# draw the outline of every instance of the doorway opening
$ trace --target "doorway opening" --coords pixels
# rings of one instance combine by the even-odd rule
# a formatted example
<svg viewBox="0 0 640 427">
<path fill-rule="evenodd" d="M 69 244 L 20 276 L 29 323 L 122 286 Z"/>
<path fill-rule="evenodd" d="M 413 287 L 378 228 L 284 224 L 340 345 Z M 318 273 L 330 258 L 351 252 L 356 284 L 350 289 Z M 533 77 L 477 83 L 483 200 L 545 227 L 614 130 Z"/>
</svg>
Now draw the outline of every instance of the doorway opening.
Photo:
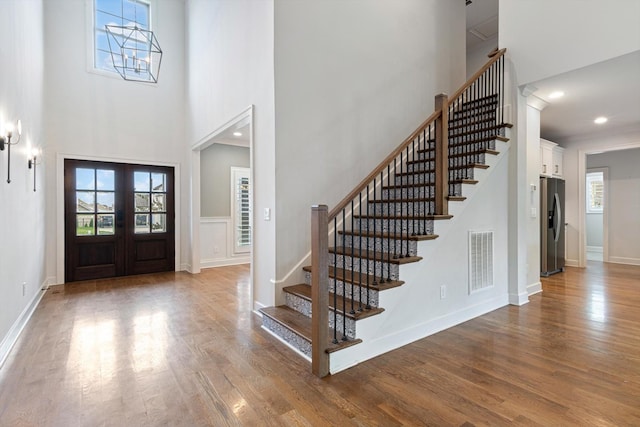
<svg viewBox="0 0 640 427">
<path fill-rule="evenodd" d="M 253 107 L 251 106 L 194 145 L 192 155 L 193 173 L 192 260 L 192 273 L 198 273 L 200 269 L 240 264 L 250 264 L 250 277 L 253 278 L 253 239 L 254 221 L 252 213 L 253 201 L 253 130 L 252 125 Z"/>
<path fill-rule="evenodd" d="M 604 247 L 607 241 L 604 239 L 605 231 L 604 213 L 606 208 L 606 183 L 608 179 L 608 168 L 588 168 L 585 179 L 586 221 L 585 233 L 586 243 L 586 257 L 587 261 L 597 261 L 601 262 L 605 261 L 604 252 Z M 589 156 L 586 163 L 589 164 Z"/>
</svg>

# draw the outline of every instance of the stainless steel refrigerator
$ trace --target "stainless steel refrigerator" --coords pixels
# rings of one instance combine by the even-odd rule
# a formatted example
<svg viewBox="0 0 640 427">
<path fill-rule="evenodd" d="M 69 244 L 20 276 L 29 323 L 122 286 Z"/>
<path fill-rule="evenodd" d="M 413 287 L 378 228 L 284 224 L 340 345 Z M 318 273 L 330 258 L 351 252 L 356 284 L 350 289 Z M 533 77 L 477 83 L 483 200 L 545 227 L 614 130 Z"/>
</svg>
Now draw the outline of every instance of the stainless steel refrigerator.
<svg viewBox="0 0 640 427">
<path fill-rule="evenodd" d="M 565 190 L 565 183 L 563 179 L 540 177 L 540 194 L 541 242 L 541 275 L 545 276 L 564 271 L 565 261 L 565 233 L 564 212 Z"/>
</svg>

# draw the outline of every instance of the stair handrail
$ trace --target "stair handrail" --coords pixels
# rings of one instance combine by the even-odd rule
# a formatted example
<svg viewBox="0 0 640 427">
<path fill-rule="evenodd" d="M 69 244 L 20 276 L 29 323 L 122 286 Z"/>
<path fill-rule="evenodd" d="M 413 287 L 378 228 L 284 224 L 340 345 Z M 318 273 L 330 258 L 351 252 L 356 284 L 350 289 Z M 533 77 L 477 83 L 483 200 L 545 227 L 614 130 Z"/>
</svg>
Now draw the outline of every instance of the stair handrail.
<svg viewBox="0 0 640 427">
<path fill-rule="evenodd" d="M 364 190 L 371 181 L 384 170 L 391 161 L 398 156 L 422 133 L 442 115 L 442 110 L 438 109 L 433 113 L 408 137 L 395 149 L 368 175 L 349 193 L 329 212 L 328 221 L 335 219 L 338 214 L 359 194 Z"/>
<path fill-rule="evenodd" d="M 473 83 L 477 81 L 479 77 L 483 75 L 487 70 L 505 54 L 507 49 L 503 48 L 490 54 L 490 60 L 463 84 L 449 99 L 449 105 L 455 102 L 465 90 L 469 88 Z"/>
</svg>

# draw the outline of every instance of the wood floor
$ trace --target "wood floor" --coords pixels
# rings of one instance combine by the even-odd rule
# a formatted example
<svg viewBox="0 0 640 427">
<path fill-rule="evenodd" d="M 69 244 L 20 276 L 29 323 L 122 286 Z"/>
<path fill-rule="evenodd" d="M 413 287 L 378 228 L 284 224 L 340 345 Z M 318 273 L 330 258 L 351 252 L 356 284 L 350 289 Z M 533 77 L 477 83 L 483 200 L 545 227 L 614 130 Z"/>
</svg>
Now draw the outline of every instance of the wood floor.
<svg viewBox="0 0 640 427">
<path fill-rule="evenodd" d="M 310 365 L 261 329 L 259 317 L 250 311 L 246 265 L 213 269 L 194 276 L 184 273 L 169 273 L 72 285 L 48 291 L 0 374 L 0 426 L 187 426 L 264 425 L 345 426 L 448 425 L 640 426 L 640 267 L 593 263 L 586 269 L 573 269 L 543 280 L 544 291 L 522 307 L 505 307 L 320 381 L 310 374 Z"/>
</svg>

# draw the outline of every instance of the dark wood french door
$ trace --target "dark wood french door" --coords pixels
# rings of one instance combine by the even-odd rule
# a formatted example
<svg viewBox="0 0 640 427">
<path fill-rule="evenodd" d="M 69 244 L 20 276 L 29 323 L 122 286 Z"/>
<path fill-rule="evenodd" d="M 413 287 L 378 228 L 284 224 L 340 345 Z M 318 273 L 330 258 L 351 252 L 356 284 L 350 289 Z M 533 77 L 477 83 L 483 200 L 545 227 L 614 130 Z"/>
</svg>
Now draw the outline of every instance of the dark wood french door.
<svg viewBox="0 0 640 427">
<path fill-rule="evenodd" d="M 65 164 L 65 282 L 175 270 L 174 169 L 169 167 L 113 163 L 66 159 Z"/>
</svg>

